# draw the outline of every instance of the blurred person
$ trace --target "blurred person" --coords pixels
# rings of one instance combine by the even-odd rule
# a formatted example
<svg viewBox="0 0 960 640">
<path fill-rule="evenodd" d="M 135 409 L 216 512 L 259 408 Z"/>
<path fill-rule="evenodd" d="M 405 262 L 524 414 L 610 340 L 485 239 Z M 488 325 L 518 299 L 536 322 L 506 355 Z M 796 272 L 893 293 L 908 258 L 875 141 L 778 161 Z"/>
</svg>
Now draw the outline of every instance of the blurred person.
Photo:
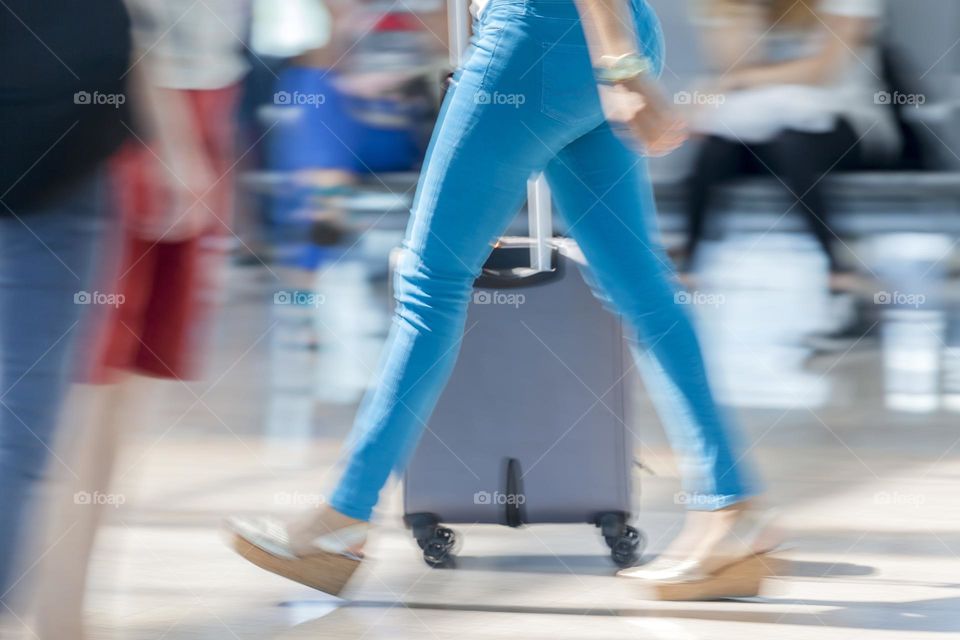
<svg viewBox="0 0 960 640">
<path fill-rule="evenodd" d="M 235 550 L 260 567 L 336 595 L 360 563 L 372 513 L 389 475 L 405 466 L 452 371 L 473 285 L 494 243 L 523 204 L 529 176 L 545 171 L 555 198 L 602 289 L 648 349 L 678 403 L 676 421 L 663 417 L 686 464 L 686 488 L 696 496 L 684 532 L 653 565 L 622 571 L 620 575 L 653 587 L 680 586 L 718 597 L 740 591 L 729 577 L 738 572 L 759 582 L 768 570 L 759 554 L 768 551 L 763 523 L 754 500 L 759 492 L 735 441 L 737 432 L 714 400 L 692 323 L 676 300 L 670 269 L 660 244 L 648 234 L 654 204 L 642 154 L 666 154 L 685 140 L 684 126 L 663 99 L 655 79 L 662 67 L 663 37 L 655 13 L 644 0 L 579 0 L 576 4 L 549 0 L 491 0 L 477 7 L 473 45 L 448 94 L 427 155 L 395 279 L 395 315 L 378 385 L 368 393 L 357 416 L 343 475 L 325 507 L 290 524 L 269 518 L 228 520 Z M 525 96 L 505 103 L 481 96 Z"/>
<path fill-rule="evenodd" d="M 716 75 L 708 89 L 716 100 L 698 109 L 693 128 L 704 136 L 687 187 L 688 234 L 683 271 L 693 270 L 709 211 L 719 184 L 746 174 L 770 173 L 783 183 L 826 255 L 833 288 L 847 288 L 856 282 L 855 270 L 844 265 L 833 244 L 837 236 L 830 226 L 831 206 L 821 178 L 831 171 L 860 169 L 889 164 L 899 152 L 900 136 L 894 110 L 882 98 L 881 58 L 877 40 L 884 9 L 883 0 L 819 0 L 809 3 L 786 0 L 717 0 L 704 3 L 704 37 Z"/>
<path fill-rule="evenodd" d="M 45 578 L 39 588 L 36 636 L 50 640 L 81 635 L 84 588 L 89 561 L 104 505 L 96 500 L 70 501 L 72 495 L 108 496 L 121 435 L 149 420 L 165 380 L 181 381 L 197 377 L 207 330 L 216 264 L 229 231 L 233 185 L 235 106 L 239 84 L 247 70 L 242 38 L 248 29 L 249 6 L 237 0 L 176 1 L 172 0 L 127 0 L 133 27 L 134 53 L 129 63 L 138 133 L 112 158 L 113 197 L 123 221 L 116 264 L 107 265 L 102 289 L 115 293 L 118 304 L 102 309 L 86 381 L 73 399 L 71 419 L 79 423 L 80 439 L 73 453 L 75 468 L 70 494 L 54 518 L 63 538 L 46 558 Z"/>
<path fill-rule="evenodd" d="M 82 324 L 93 302 L 92 258 L 111 223 L 103 164 L 125 138 L 126 89 L 124 79 L 130 52 L 129 18 L 121 0 L 90 0 L 86 2 L 7 0 L 0 11 L 0 299 L 0 482 L 0 617 L 16 616 L 26 585 L 33 581 L 35 557 L 43 552 L 37 533 L 40 499 L 47 491 L 42 482 L 54 469 L 69 472 L 70 461 L 53 457 L 59 416 L 79 347 Z"/>
<path fill-rule="evenodd" d="M 314 291 L 344 284 L 345 269 L 338 269 L 348 257 L 351 226 L 344 204 L 364 179 L 380 180 L 377 174 L 416 171 L 422 162 L 438 106 L 439 78 L 447 58 L 443 0 L 422 0 L 401 6 L 383 1 L 314 0 L 305 6 L 300 2 L 278 9 L 278 14 L 293 13 L 306 17 L 308 7 L 324 13 L 326 28 L 321 41 L 311 43 L 288 60 L 275 84 L 271 108 L 262 110 L 271 129 L 267 144 L 269 169 L 283 177 L 272 194 L 271 216 L 275 271 L 286 286 L 295 291 Z M 290 381 L 290 346 L 318 352 L 323 360 L 333 354 L 323 340 L 329 338 L 331 317 L 320 317 L 294 305 L 275 305 L 277 372 Z M 278 389 L 271 397 L 268 422 L 290 428 L 290 398 Z M 354 392 L 343 393 L 352 376 L 341 368 L 335 382 L 325 381 L 318 386 L 319 395 L 347 402 Z M 308 423 L 313 411 L 306 410 L 298 414 Z M 337 350 L 343 345 L 342 335 L 335 341 Z M 352 312 L 335 305 L 348 316 Z M 300 390 L 303 379 L 293 385 Z"/>
<path fill-rule="evenodd" d="M 440 70 L 446 59 L 445 26 L 442 0 L 428 0 L 400 8 L 377 0 L 358 2 L 330 0 L 324 3 L 328 13 L 329 37 L 324 46 L 309 49 L 292 58 L 277 80 L 272 113 L 277 118 L 270 146 L 270 168 L 291 178 L 276 196 L 274 216 L 299 248 L 281 261 L 289 266 L 313 269 L 323 257 L 320 247 L 337 244 L 346 229 L 345 215 L 334 199 L 348 193 L 365 175 L 418 170 L 422 161 L 436 109 Z"/>
</svg>

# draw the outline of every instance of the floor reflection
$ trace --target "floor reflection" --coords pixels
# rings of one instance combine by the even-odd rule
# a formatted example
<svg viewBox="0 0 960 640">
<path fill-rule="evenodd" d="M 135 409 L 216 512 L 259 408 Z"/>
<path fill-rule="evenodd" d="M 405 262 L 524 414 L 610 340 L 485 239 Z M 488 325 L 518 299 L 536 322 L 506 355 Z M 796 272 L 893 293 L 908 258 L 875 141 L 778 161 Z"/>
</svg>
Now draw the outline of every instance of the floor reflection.
<svg viewBox="0 0 960 640">
<path fill-rule="evenodd" d="M 804 336 L 830 329 L 830 302 L 825 261 L 811 241 L 794 234 L 737 235 L 726 241 L 705 246 L 695 287 L 704 294 L 706 303 L 694 305 L 718 395 L 724 403 L 739 407 L 768 408 L 788 408 L 798 406 L 821 407 L 829 398 L 829 379 L 804 367 L 812 349 L 804 344 Z"/>
</svg>

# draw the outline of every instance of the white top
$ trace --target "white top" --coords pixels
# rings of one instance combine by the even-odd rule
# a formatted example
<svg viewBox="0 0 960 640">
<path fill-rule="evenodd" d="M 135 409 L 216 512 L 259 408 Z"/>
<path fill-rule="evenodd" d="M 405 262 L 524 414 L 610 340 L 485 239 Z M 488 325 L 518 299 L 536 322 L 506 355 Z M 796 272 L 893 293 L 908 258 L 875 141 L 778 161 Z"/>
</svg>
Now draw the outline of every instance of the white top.
<svg viewBox="0 0 960 640">
<path fill-rule="evenodd" d="M 884 91 L 880 52 L 872 36 L 869 41 L 849 54 L 844 69 L 839 69 L 834 79 L 825 85 L 770 85 L 727 94 L 725 103 L 716 109 L 704 109 L 704 119 L 698 124 L 701 130 L 726 137 L 735 137 L 750 142 L 761 142 L 769 139 L 785 128 L 815 132 L 829 131 L 835 126 L 838 116 L 847 119 L 870 155 L 891 155 L 897 152 L 901 143 L 893 111 L 878 92 Z M 825 27 L 813 31 L 773 30 L 760 36 L 763 54 L 768 62 L 782 62 L 816 54 L 827 38 L 835 37 Z M 882 0 L 819 0 L 819 14 L 870 19 L 876 22 L 875 34 L 883 21 L 884 5 Z"/>
<path fill-rule="evenodd" d="M 488 4 L 489 0 L 472 0 L 470 7 L 470 12 L 474 17 L 478 17 L 483 10 Z"/>
<path fill-rule="evenodd" d="M 251 13 L 250 0 L 204 0 L 198 3 L 191 0 L 126 0 L 130 10 L 133 26 L 133 38 L 138 52 L 133 55 L 136 62 L 141 54 L 152 66 L 158 86 L 176 89 L 215 89 L 228 86 L 240 80 L 249 68 L 244 56 L 243 39 L 247 37 Z"/>
<path fill-rule="evenodd" d="M 307 51 L 325 46 L 330 42 L 332 16 L 326 4 L 317 0 L 253 0 L 253 24 L 251 36 L 251 47 L 257 54 L 283 58 L 295 57 Z"/>
<path fill-rule="evenodd" d="M 874 38 L 883 20 L 885 8 L 882 0 L 821 0 L 819 7 L 821 13 L 835 16 L 863 18 L 873 20 L 876 25 L 869 41 L 848 56 L 846 69 L 841 70 L 834 81 L 827 88 L 836 113 L 847 119 L 867 146 L 875 151 L 894 152 L 900 147 L 899 135 L 892 110 L 888 104 L 878 98 L 878 92 L 884 91 L 880 50 Z M 825 28 L 814 38 L 807 37 L 811 48 L 822 46 L 823 39 L 834 37 Z M 799 52 L 803 55 L 802 45 L 795 34 Z"/>
</svg>

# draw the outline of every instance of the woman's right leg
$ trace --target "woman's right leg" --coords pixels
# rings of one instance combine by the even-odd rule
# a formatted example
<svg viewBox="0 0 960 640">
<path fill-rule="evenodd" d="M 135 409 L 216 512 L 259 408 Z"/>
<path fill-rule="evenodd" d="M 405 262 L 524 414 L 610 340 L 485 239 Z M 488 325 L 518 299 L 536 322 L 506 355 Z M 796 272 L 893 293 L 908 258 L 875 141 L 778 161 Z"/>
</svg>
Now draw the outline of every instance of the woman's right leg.
<svg viewBox="0 0 960 640">
<path fill-rule="evenodd" d="M 369 520 L 381 489 L 392 472 L 401 468 L 410 457 L 453 367 L 458 352 L 472 286 L 495 241 L 524 202 L 527 177 L 543 168 L 560 145 L 556 126 L 539 127 L 540 115 L 535 99 L 525 100 L 532 80 L 524 77 L 542 51 L 539 44 L 526 40 L 522 21 L 513 19 L 512 8 L 506 3 L 489 8 L 472 56 L 468 59 L 446 104 L 431 145 L 415 199 L 411 221 L 395 273 L 395 314 L 378 385 L 365 398 L 355 423 L 347 465 L 329 504 L 335 511 L 354 519 Z"/>
</svg>

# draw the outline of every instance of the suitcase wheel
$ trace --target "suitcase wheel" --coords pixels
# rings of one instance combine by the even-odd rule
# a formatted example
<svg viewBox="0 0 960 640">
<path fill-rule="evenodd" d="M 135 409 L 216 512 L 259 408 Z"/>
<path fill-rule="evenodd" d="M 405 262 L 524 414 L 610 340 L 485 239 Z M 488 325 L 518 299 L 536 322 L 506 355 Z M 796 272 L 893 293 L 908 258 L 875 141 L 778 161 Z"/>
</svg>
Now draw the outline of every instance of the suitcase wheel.
<svg viewBox="0 0 960 640">
<path fill-rule="evenodd" d="M 606 536 L 605 540 L 611 551 L 611 557 L 615 564 L 621 567 L 629 567 L 636 563 L 645 544 L 645 538 L 642 533 L 632 526 L 625 526 L 622 535 L 616 536 Z"/>
<path fill-rule="evenodd" d="M 423 553 L 423 558 L 426 564 L 434 568 L 448 568 L 452 566 L 455 558 L 454 553 L 457 541 L 456 533 L 452 529 L 438 526 L 432 528 L 428 534 L 417 537 L 417 542 Z"/>
</svg>

